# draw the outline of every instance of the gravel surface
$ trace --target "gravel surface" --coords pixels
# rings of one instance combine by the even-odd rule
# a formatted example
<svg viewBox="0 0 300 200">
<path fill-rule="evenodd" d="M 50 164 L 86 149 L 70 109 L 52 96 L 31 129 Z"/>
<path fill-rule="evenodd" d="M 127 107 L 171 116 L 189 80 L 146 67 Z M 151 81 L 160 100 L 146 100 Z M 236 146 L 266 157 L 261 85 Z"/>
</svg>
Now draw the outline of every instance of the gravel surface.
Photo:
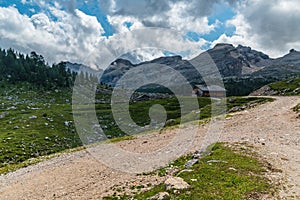
<svg viewBox="0 0 300 200">
<path fill-rule="evenodd" d="M 187 147 L 192 142 L 186 153 L 200 149 L 204 139 L 209 131 L 216 131 L 209 124 L 197 126 L 192 124 L 184 125 L 178 133 L 178 128 L 170 128 L 160 133 L 155 133 L 140 135 L 134 140 L 120 142 L 113 145 L 126 152 L 135 153 L 141 161 L 137 164 L 138 160 L 133 159 L 132 163 L 121 156 L 110 154 L 115 152 L 110 152 L 110 144 L 104 144 L 85 150 L 65 155 L 4 175 L 0 176 L 0 199 L 6 200 L 39 199 L 99 199 L 112 193 L 111 188 L 121 186 L 129 187 L 132 185 L 137 185 L 150 183 L 154 184 L 164 181 L 163 178 L 153 175 L 144 176 L 128 172 L 133 172 L 135 168 L 130 166 L 139 166 L 146 171 L 162 166 L 174 158 L 171 157 L 166 160 L 156 158 L 165 153 L 166 149 L 161 150 L 163 146 L 167 146 L 172 140 L 178 136 L 182 141 L 182 145 L 177 146 L 180 148 Z M 247 142 L 257 147 L 259 154 L 270 162 L 274 168 L 283 170 L 279 173 L 285 180 L 285 190 L 282 189 L 280 194 L 283 199 L 300 199 L 300 120 L 291 108 L 300 102 L 300 97 L 277 97 L 276 101 L 264 104 L 255 108 L 234 114 L 229 118 L 220 120 L 221 127 L 218 135 L 209 134 L 216 137 L 212 139 L 227 142 Z M 156 155 L 153 159 L 154 165 L 150 165 L 140 157 L 144 154 L 149 159 L 148 155 Z M 194 133 L 193 137 L 181 137 L 186 133 Z M 115 163 L 121 163 L 121 167 L 112 165 Z M 109 157 L 113 163 L 108 164 Z M 167 150 L 172 152 L 172 148 Z M 124 169 L 128 169 L 127 173 Z"/>
</svg>

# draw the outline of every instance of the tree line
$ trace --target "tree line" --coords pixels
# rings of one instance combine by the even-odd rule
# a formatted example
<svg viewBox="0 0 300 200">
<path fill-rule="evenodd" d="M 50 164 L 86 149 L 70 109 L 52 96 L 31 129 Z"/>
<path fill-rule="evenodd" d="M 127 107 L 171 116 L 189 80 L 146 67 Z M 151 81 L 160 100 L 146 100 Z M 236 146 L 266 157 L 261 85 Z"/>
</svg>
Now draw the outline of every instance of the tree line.
<svg viewBox="0 0 300 200">
<path fill-rule="evenodd" d="M 66 62 L 61 62 L 57 64 L 54 64 L 51 66 L 47 64 L 43 56 L 38 54 L 34 51 L 27 55 L 17 52 L 12 49 L 5 50 L 0 48 L 0 81 L 4 81 L 12 84 L 20 82 L 28 82 L 40 86 L 45 87 L 49 89 L 57 87 L 72 87 L 76 77 L 76 73 L 69 70 L 71 69 L 66 69 Z"/>
</svg>

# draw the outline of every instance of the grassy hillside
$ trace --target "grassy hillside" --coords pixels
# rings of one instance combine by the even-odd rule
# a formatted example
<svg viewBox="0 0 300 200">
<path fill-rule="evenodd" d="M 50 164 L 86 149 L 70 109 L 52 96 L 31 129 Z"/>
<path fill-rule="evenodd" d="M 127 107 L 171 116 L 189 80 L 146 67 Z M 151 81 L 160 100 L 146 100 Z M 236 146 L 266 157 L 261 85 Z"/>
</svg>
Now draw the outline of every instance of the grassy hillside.
<svg viewBox="0 0 300 200">
<path fill-rule="evenodd" d="M 57 89 L 53 91 L 45 91 L 44 88 L 40 88 L 28 83 L 12 84 L 1 82 L 0 89 L 0 166 L 0 172 L 8 171 L 11 167 L 29 159 L 60 152 L 64 150 L 81 146 L 82 143 L 77 134 L 73 122 L 71 99 L 72 91 L 67 89 Z M 144 126 L 150 123 L 150 118 L 148 115 L 149 109 L 152 105 L 159 104 L 165 107 L 167 114 L 168 126 L 174 125 L 180 123 L 181 116 L 179 103 L 176 98 L 163 99 L 135 102 L 130 103 L 130 112 L 133 119 L 139 126 Z M 121 137 L 125 135 L 116 124 L 113 118 L 109 101 L 110 96 L 106 94 L 97 93 L 97 99 L 106 100 L 95 105 L 99 123 L 108 137 L 113 138 Z M 210 99 L 206 98 L 198 98 L 200 110 L 189 113 L 185 113 L 185 121 L 191 121 L 210 117 L 211 110 Z M 233 98 L 227 101 L 228 105 L 227 110 L 238 106 L 262 103 L 270 99 L 248 98 Z"/>
<path fill-rule="evenodd" d="M 272 89 L 270 90 L 276 91 L 278 95 L 290 96 L 293 95 L 300 95 L 300 77 L 296 77 L 298 78 L 294 78 L 282 81 L 269 84 L 269 87 Z"/>
<path fill-rule="evenodd" d="M 30 84 L 23 83 L 15 85 L 6 84 L 5 87 L 1 87 L 0 91 L 1 95 L 0 116 L 0 168 L 10 164 L 14 164 L 22 162 L 30 158 L 46 155 L 82 145 L 78 137 L 72 123 L 71 123 L 73 119 L 71 110 L 70 97 L 71 92 L 66 89 L 59 89 L 55 91 L 46 91 Z"/>
</svg>

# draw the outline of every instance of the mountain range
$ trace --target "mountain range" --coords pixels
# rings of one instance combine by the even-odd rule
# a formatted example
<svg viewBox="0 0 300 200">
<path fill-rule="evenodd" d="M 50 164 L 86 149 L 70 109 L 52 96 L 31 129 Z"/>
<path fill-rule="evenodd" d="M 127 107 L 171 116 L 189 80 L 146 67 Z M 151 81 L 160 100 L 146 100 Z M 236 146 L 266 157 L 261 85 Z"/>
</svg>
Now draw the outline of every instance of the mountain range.
<svg viewBox="0 0 300 200">
<path fill-rule="evenodd" d="M 178 84 L 178 73 L 184 76 L 187 81 L 191 84 L 208 84 L 207 79 L 211 80 L 221 78 L 227 91 L 228 95 L 247 95 L 253 91 L 269 83 L 293 77 L 300 76 L 300 52 L 293 49 L 285 56 L 275 59 L 270 57 L 264 53 L 245 46 L 239 45 L 236 47 L 231 44 L 220 43 L 215 46 L 215 47 L 202 53 L 198 56 L 190 60 L 185 60 L 180 56 L 161 57 L 150 61 L 134 64 L 128 60 L 124 59 L 118 59 L 112 63 L 103 73 L 100 81 L 114 87 L 124 75 L 130 71 L 134 71 L 132 77 L 133 81 L 141 79 L 146 75 L 152 77 L 159 77 L 161 85 Z M 160 66 L 166 66 L 174 70 L 157 70 Z M 143 87 L 151 91 L 155 86 Z M 73 66 L 68 64 L 69 69 Z M 137 69 L 144 69 L 140 71 Z"/>
</svg>

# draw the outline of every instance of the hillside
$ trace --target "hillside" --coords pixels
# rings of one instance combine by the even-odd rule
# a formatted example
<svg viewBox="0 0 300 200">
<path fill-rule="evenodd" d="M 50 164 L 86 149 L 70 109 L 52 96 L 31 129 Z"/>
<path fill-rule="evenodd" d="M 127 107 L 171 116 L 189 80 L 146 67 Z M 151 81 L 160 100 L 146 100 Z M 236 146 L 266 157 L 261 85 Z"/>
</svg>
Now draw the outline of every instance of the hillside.
<svg viewBox="0 0 300 200">
<path fill-rule="evenodd" d="M 296 77 L 298 78 L 292 78 L 281 81 L 276 82 L 269 84 L 250 94 L 250 95 L 255 96 L 272 96 L 276 95 L 285 96 L 295 96 L 300 95 L 300 77 Z"/>
</svg>

